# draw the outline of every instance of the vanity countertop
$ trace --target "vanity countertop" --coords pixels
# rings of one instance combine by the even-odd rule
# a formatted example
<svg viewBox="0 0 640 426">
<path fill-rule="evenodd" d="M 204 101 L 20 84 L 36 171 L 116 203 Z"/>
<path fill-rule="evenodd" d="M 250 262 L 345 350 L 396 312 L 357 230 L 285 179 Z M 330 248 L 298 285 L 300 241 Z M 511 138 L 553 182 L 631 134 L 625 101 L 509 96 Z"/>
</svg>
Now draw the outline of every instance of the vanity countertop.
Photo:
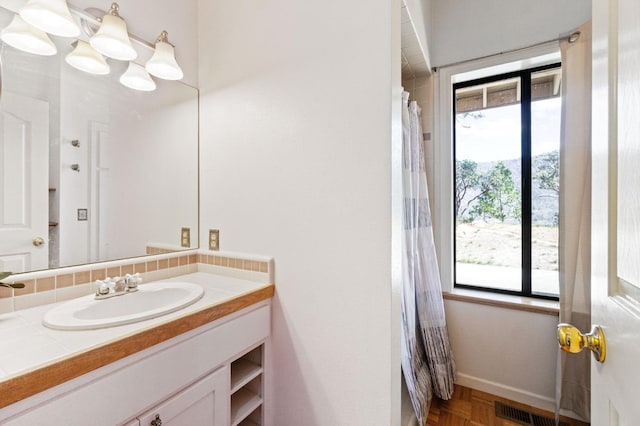
<svg viewBox="0 0 640 426">
<path fill-rule="evenodd" d="M 201 285 L 205 290 L 204 296 L 197 302 L 181 310 L 155 318 L 131 324 L 95 330 L 61 331 L 47 328 L 42 325 L 42 319 L 45 313 L 57 304 L 45 305 L 0 316 L 0 408 L 4 407 L 52 387 L 85 374 L 123 358 L 269 298 L 274 294 L 275 285 L 201 272 L 191 273 L 162 281 L 187 281 Z"/>
</svg>

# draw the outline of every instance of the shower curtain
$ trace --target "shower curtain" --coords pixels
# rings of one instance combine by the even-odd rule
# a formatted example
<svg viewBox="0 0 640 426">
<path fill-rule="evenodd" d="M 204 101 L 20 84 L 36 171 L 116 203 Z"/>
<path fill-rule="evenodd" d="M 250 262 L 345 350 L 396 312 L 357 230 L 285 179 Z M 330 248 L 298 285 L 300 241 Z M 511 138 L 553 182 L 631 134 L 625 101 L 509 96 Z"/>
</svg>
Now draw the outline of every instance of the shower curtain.
<svg viewBox="0 0 640 426">
<path fill-rule="evenodd" d="M 403 373 L 415 412 L 420 424 L 425 424 L 428 412 L 429 402 L 433 394 L 443 399 L 450 399 L 453 393 L 453 384 L 455 377 L 455 367 L 450 346 L 446 324 L 439 272 L 434 244 L 425 169 L 423 140 L 420 122 L 420 109 L 415 100 L 408 105 L 409 93 L 403 92 L 403 173 L 404 229 L 402 315 L 402 331 L 403 335 L 401 351 Z"/>
<path fill-rule="evenodd" d="M 559 246 L 560 302 L 559 322 L 570 323 L 587 332 L 591 327 L 591 267 L 591 74 L 591 20 L 579 27 L 580 37 L 574 44 L 563 40 L 561 47 L 563 73 L 562 78 L 562 103 L 560 165 Z M 590 416 L 590 377 L 591 355 L 585 351 L 569 356 L 559 350 L 556 380 L 556 416 L 561 408 L 570 410 L 588 420 Z"/>
</svg>

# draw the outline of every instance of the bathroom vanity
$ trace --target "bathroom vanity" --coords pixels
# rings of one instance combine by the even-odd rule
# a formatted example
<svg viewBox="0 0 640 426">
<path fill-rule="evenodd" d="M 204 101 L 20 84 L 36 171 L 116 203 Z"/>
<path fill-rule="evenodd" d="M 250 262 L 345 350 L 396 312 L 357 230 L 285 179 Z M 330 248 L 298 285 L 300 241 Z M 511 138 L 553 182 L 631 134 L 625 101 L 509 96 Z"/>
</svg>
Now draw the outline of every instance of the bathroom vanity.
<svg viewBox="0 0 640 426">
<path fill-rule="evenodd" d="M 69 331 L 50 330 L 40 324 L 50 305 L 13 313 L 29 323 L 28 327 L 17 328 L 17 332 L 46 336 L 72 349 L 66 354 L 27 368 L 23 372 L 0 378 L 0 425 L 143 425 L 147 426 L 174 425 L 266 425 L 268 416 L 267 394 L 271 298 L 274 292 L 274 285 L 198 272 L 175 278 L 201 285 L 205 288 L 204 296 L 191 306 L 164 316 L 136 323 L 99 330 Z M 0 333 L 10 333 L 1 325 L 6 316 L 0 316 Z"/>
</svg>

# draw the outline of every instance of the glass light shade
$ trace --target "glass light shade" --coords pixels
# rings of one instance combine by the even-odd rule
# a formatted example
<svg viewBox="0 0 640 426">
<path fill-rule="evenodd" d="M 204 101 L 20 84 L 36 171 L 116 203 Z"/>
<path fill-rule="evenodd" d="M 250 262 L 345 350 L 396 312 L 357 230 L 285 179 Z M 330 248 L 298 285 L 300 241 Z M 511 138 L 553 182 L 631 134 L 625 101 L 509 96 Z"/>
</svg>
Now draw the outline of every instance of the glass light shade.
<svg viewBox="0 0 640 426">
<path fill-rule="evenodd" d="M 82 40 L 78 40 L 76 48 L 73 51 L 66 55 L 65 60 L 68 64 L 77 69 L 91 74 L 104 75 L 110 73 L 110 67 L 100 53 L 95 50 L 86 42 Z"/>
<path fill-rule="evenodd" d="M 90 38 L 90 45 L 102 54 L 108 57 L 119 60 L 134 60 L 137 56 L 137 52 L 133 47 L 129 38 L 125 21 L 119 16 L 111 14 L 106 14 L 103 18 L 102 24 L 96 34 Z"/>
<path fill-rule="evenodd" d="M 155 45 L 155 50 L 153 55 L 147 62 L 145 66 L 146 70 L 151 74 L 157 77 L 168 80 L 180 80 L 184 76 L 183 72 L 175 58 L 174 48 L 169 42 L 159 41 Z"/>
<path fill-rule="evenodd" d="M 29 24 L 41 30 L 51 34 L 66 37 L 77 37 L 80 33 L 80 29 L 71 15 L 66 0 L 29 0 L 27 4 L 19 11 L 20 16 Z"/>
<path fill-rule="evenodd" d="M 7 44 L 17 49 L 34 54 L 47 56 L 51 56 L 57 54 L 57 48 L 49 38 L 45 32 L 31 26 L 24 21 L 20 16 L 16 14 L 11 22 L 0 34 L 0 39 Z"/>
<path fill-rule="evenodd" d="M 120 83 L 129 88 L 141 91 L 152 91 L 156 89 L 156 84 L 148 73 L 145 68 L 138 64 L 130 61 L 127 71 L 119 79 Z"/>
</svg>

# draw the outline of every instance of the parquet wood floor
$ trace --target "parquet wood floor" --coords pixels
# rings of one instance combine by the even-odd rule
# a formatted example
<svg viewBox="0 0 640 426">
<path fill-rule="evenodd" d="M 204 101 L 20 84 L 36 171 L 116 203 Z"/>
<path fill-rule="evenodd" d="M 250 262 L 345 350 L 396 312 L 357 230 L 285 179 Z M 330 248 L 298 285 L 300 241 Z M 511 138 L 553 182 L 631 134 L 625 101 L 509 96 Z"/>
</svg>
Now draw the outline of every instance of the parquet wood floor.
<svg viewBox="0 0 640 426">
<path fill-rule="evenodd" d="M 455 391 L 452 399 L 448 401 L 442 401 L 436 398 L 432 401 L 426 425 L 431 426 L 523 426 L 519 423 L 496 417 L 494 403 L 498 401 L 535 414 L 553 418 L 553 414 L 533 407 L 476 390 L 456 385 Z M 588 426 L 588 424 L 573 419 L 562 417 L 561 421 L 565 422 L 570 426 Z"/>
</svg>

